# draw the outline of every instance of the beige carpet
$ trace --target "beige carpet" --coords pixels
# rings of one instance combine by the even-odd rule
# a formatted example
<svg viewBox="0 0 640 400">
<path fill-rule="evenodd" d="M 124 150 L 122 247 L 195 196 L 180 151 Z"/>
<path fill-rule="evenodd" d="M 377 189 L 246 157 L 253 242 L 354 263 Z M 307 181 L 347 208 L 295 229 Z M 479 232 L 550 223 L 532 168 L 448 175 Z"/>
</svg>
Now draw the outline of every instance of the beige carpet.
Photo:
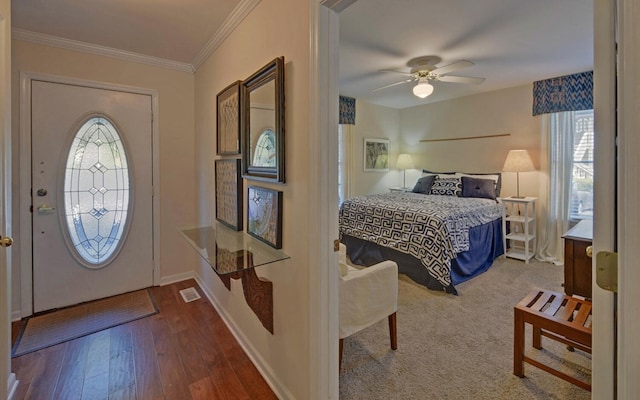
<svg viewBox="0 0 640 400">
<path fill-rule="evenodd" d="M 340 374 L 340 399 L 519 399 L 589 399 L 591 393 L 525 363 L 525 379 L 513 376 L 513 306 L 535 286 L 562 292 L 563 267 L 535 262 L 528 265 L 516 260 L 498 258 L 488 272 L 457 286 L 459 297 L 425 289 L 402 274 L 399 280 L 399 308 L 397 317 L 398 337 L 398 349 L 394 351 L 389 348 L 388 326 L 386 319 L 345 339 L 342 366 Z M 528 356 L 541 360 L 582 379 L 590 380 L 591 355 L 580 351 L 570 352 L 562 344 L 543 338 L 543 351 L 531 348 L 531 328 L 526 329 L 526 352 Z"/>
<path fill-rule="evenodd" d="M 157 309 L 147 288 L 99 300 L 88 302 L 39 315 L 28 319 L 22 332 L 13 348 L 12 357 L 16 357 L 106 329 L 157 313 Z"/>
</svg>

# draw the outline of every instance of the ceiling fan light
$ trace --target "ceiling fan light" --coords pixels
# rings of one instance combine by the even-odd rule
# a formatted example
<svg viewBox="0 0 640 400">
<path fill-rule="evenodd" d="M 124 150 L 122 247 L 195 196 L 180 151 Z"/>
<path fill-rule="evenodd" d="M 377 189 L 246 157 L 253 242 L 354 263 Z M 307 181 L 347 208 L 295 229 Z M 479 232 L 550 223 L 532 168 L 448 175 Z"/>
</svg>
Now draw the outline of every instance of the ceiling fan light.
<svg viewBox="0 0 640 400">
<path fill-rule="evenodd" d="M 433 93 L 434 88 L 433 86 L 426 82 L 419 82 L 413 89 L 413 94 L 418 97 L 421 98 L 425 98 Z"/>
</svg>

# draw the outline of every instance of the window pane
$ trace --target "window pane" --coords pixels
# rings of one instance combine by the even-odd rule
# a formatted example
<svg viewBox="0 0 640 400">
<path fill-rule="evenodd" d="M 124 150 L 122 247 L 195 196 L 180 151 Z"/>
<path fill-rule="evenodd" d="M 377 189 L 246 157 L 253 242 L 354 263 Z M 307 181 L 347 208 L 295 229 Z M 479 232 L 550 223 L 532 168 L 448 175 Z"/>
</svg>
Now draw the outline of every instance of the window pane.
<svg viewBox="0 0 640 400">
<path fill-rule="evenodd" d="M 122 140 L 114 125 L 103 117 L 93 117 L 83 124 L 77 133 L 68 154 L 66 166 L 64 186 L 64 203 L 68 233 L 75 253 L 90 266 L 104 266 L 114 258 L 120 248 L 119 244 L 125 229 L 129 207 L 129 174 Z"/>
<path fill-rule="evenodd" d="M 593 163 L 594 151 L 594 117 L 593 110 L 575 111 L 574 151 L 573 154 L 573 168 L 571 193 L 570 214 L 571 219 L 590 219 L 593 215 L 593 185 L 594 167 Z"/>
</svg>

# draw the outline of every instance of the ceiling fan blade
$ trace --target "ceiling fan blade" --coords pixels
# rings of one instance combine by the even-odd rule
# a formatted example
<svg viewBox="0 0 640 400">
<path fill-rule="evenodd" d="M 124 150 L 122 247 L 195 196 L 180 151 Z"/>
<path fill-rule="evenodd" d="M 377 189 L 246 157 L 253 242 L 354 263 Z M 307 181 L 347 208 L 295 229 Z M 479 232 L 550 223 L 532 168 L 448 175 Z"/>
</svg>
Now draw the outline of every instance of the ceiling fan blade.
<svg viewBox="0 0 640 400">
<path fill-rule="evenodd" d="M 455 71 L 473 66 L 475 64 L 470 61 L 466 60 L 461 60 L 445 66 L 435 69 L 431 71 L 433 74 L 442 75 Z"/>
<path fill-rule="evenodd" d="M 410 82 L 414 80 L 415 79 L 410 79 L 406 80 L 394 83 L 380 87 L 370 90 L 373 91 L 377 91 L 391 87 L 402 84 Z"/>
<path fill-rule="evenodd" d="M 474 77 L 470 77 L 456 76 L 446 75 L 448 76 L 439 76 L 438 80 L 443 82 L 460 83 L 480 84 L 484 82 L 485 78 Z"/>
<path fill-rule="evenodd" d="M 414 75 L 413 73 L 401 71 L 388 69 L 384 69 L 386 70 L 380 70 L 380 72 L 389 72 L 393 73 L 400 74 L 407 76 L 413 77 Z"/>
</svg>

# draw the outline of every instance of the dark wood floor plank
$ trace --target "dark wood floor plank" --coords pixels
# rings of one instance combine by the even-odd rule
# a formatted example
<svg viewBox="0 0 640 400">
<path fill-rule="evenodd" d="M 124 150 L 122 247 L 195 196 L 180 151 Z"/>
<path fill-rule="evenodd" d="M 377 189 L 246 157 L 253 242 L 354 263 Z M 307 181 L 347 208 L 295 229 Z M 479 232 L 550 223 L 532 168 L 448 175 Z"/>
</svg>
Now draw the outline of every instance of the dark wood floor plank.
<svg viewBox="0 0 640 400">
<path fill-rule="evenodd" d="M 129 323 L 115 327 L 110 330 L 110 339 L 111 343 L 110 350 L 109 375 L 109 394 L 117 392 L 124 388 L 127 388 L 135 384 L 135 374 L 133 374 L 134 368 L 131 331 Z"/>
<path fill-rule="evenodd" d="M 176 345 L 175 338 L 162 314 L 158 314 L 150 318 L 150 324 L 157 360 L 162 382 L 163 393 L 168 400 L 174 399 L 179 400 L 190 399 L 190 394 L 186 376 Z"/>
<path fill-rule="evenodd" d="M 210 304 L 194 280 L 188 280 L 170 285 L 152 288 L 151 292 L 159 310 L 158 314 L 65 343 L 12 359 L 12 368 L 20 383 L 14 400 L 31 399 L 44 400 L 53 399 L 76 400 L 81 399 L 162 400 L 217 399 L 244 400 L 276 399 L 275 396 L 237 342 L 214 307 Z M 178 291 L 193 286 L 203 298 L 189 303 L 184 302 Z M 24 321 L 12 322 L 12 338 L 14 342 Z"/>
<path fill-rule="evenodd" d="M 137 400 L 135 384 L 130 386 L 122 388 L 120 390 L 113 392 L 109 394 L 109 400 Z"/>
<path fill-rule="evenodd" d="M 191 396 L 193 400 L 206 400 L 217 399 L 221 398 L 209 376 L 200 380 L 189 385 Z"/>
<path fill-rule="evenodd" d="M 104 331 L 98 332 L 88 336 L 90 342 L 85 373 L 85 379 L 91 378 L 98 375 L 102 375 L 109 372 L 109 363 L 104 361 L 110 360 L 110 331 L 105 329 Z"/>
<path fill-rule="evenodd" d="M 82 400 L 108 400 L 109 371 L 103 373 L 89 377 L 84 381 L 82 396 Z"/>
<path fill-rule="evenodd" d="M 41 370 L 39 370 L 37 375 L 33 377 L 29 390 L 27 395 L 34 399 L 49 399 L 55 391 L 59 377 L 61 372 L 61 368 L 67 346 L 67 343 L 64 343 L 44 349 L 42 351 L 44 362 Z"/>
<path fill-rule="evenodd" d="M 140 399 L 159 399 L 163 397 L 160 373 L 156 358 L 155 349 L 149 323 L 150 318 L 144 318 L 131 323 L 133 352 L 137 397 Z"/>
<path fill-rule="evenodd" d="M 90 338 L 86 336 L 68 342 L 67 348 L 61 369 L 61 373 L 52 399 L 69 400 L 78 400 L 82 398 L 82 393 L 87 360 L 90 343 Z"/>
<path fill-rule="evenodd" d="M 277 400 L 270 387 L 246 354 L 239 346 L 237 346 L 227 350 L 225 354 L 229 362 L 239 379 L 243 384 L 244 388 L 252 400 L 273 399 Z"/>
</svg>

